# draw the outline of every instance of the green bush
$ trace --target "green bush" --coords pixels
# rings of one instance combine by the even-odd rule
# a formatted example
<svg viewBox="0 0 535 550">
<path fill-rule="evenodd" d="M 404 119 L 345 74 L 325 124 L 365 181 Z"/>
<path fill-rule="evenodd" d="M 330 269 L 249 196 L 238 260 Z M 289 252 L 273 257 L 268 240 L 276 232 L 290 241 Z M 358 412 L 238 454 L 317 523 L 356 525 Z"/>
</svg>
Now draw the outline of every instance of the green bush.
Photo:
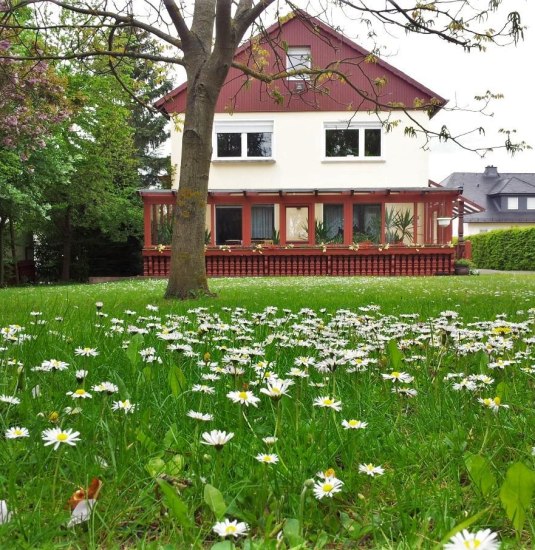
<svg viewBox="0 0 535 550">
<path fill-rule="evenodd" d="M 472 244 L 472 259 L 478 268 L 505 270 L 535 270 L 535 227 L 531 228 L 502 230 L 497 230 L 472 236 L 468 239 Z"/>
</svg>

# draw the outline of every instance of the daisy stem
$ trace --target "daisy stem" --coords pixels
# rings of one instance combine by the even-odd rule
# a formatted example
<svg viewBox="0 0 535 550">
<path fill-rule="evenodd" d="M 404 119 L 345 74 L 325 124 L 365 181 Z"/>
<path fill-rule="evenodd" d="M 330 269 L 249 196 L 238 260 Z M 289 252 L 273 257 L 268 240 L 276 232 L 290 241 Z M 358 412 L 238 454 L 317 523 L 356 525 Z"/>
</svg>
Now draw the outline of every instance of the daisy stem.
<svg viewBox="0 0 535 550">
<path fill-rule="evenodd" d="M 60 462 L 61 452 L 60 450 L 57 454 L 55 467 L 53 479 L 52 490 L 52 498 L 54 509 L 56 505 L 56 491 L 57 479 L 59 474 Z"/>
<path fill-rule="evenodd" d="M 275 437 L 278 437 L 280 427 L 281 423 L 282 412 L 281 399 L 278 399 L 276 403 L 276 415 L 275 434 L 274 432 Z"/>
<path fill-rule="evenodd" d="M 298 533 L 301 538 L 303 534 L 304 512 L 305 502 L 307 489 L 307 485 L 304 484 L 300 495 L 298 515 L 298 523 L 299 521 L 298 529 Z"/>
</svg>

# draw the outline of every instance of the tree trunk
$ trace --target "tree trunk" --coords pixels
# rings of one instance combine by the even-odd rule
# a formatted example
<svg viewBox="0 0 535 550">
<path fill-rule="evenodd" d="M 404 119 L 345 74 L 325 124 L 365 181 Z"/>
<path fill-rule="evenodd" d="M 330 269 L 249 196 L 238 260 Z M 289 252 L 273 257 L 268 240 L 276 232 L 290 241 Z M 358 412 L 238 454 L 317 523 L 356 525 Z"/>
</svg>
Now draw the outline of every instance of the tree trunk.
<svg viewBox="0 0 535 550">
<path fill-rule="evenodd" d="M 65 282 L 70 280 L 70 271 L 72 248 L 72 234 L 71 211 L 71 207 L 68 207 L 65 216 L 63 230 L 63 245 L 62 264 L 60 280 Z"/>
<path fill-rule="evenodd" d="M 5 279 L 4 258 L 4 229 L 6 221 L 2 218 L 0 218 L 0 287 L 3 287 L 5 284 Z"/>
<path fill-rule="evenodd" d="M 223 68 L 219 67 L 217 72 L 212 69 L 193 71 L 194 77 L 188 80 L 188 96 L 185 114 L 179 184 L 174 218 L 171 248 L 171 265 L 169 279 L 165 297 L 183 299 L 194 298 L 200 295 L 210 294 L 206 274 L 204 242 L 207 197 L 212 151 L 212 133 L 216 101 L 231 63 Z"/>
<path fill-rule="evenodd" d="M 10 216 L 9 223 L 10 241 L 11 249 L 11 253 L 13 264 L 15 283 L 17 286 L 20 282 L 20 280 L 17 262 L 16 252 L 15 231 L 14 224 L 12 219 Z"/>
</svg>

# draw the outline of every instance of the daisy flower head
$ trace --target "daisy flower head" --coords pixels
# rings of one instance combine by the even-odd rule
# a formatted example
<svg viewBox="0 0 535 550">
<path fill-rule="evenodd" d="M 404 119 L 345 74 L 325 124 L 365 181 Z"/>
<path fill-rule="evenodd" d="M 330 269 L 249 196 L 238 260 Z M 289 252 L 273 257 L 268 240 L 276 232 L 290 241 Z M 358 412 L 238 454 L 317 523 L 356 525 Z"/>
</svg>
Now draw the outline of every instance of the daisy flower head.
<svg viewBox="0 0 535 550">
<path fill-rule="evenodd" d="M 501 398 L 499 397 L 495 397 L 493 398 L 478 398 L 478 402 L 479 402 L 484 406 L 488 408 L 494 412 L 496 412 L 501 408 L 509 408 L 509 405 L 503 404 L 501 402 Z"/>
<path fill-rule="evenodd" d="M 5 435 L 6 439 L 15 439 L 29 437 L 29 432 L 26 428 L 16 426 L 18 427 L 12 427 L 7 430 L 6 429 Z"/>
<path fill-rule="evenodd" d="M 11 518 L 11 512 L 9 512 L 6 501 L 4 500 L 0 500 L 0 525 L 9 522 Z"/>
<path fill-rule="evenodd" d="M 85 390 L 81 388 L 74 391 L 70 391 L 65 394 L 70 396 L 74 399 L 83 399 L 92 398 L 92 395 Z"/>
<path fill-rule="evenodd" d="M 369 423 L 365 422 L 359 420 L 351 419 L 349 420 L 344 420 L 342 421 L 342 425 L 346 430 L 351 429 L 365 429 Z"/>
<path fill-rule="evenodd" d="M 1 395 L 0 396 L 0 401 L 11 405 L 16 405 L 20 404 L 20 399 L 14 396 L 10 396 L 3 394 Z"/>
<path fill-rule="evenodd" d="M 489 550 L 498 550 L 499 544 L 496 533 L 494 533 L 489 529 L 481 530 L 475 533 L 471 533 L 465 529 L 452 537 L 444 547 L 445 550 L 464 550 L 468 549 Z"/>
<path fill-rule="evenodd" d="M 80 369 L 82 370 L 77 370 L 75 373 L 75 378 L 80 382 L 84 380 L 87 376 L 88 375 L 88 371 L 86 370 Z"/>
<path fill-rule="evenodd" d="M 274 464 L 278 462 L 279 460 L 278 455 L 274 454 L 268 454 L 260 453 L 254 458 L 260 462 L 266 464 Z"/>
<path fill-rule="evenodd" d="M 42 433 L 42 439 L 45 441 L 44 446 L 54 445 L 54 450 L 57 450 L 62 443 L 67 444 L 71 446 L 75 446 L 79 439 L 80 432 L 73 432 L 73 429 L 64 430 L 58 427 L 45 430 Z"/>
<path fill-rule="evenodd" d="M 277 379 L 271 379 L 267 384 L 267 388 L 261 388 L 259 392 L 263 393 L 276 400 L 280 399 L 284 395 L 288 395 L 287 390 L 289 386 L 293 384 L 293 381 L 289 380 Z"/>
<path fill-rule="evenodd" d="M 110 382 L 106 381 L 92 387 L 93 391 L 98 393 L 102 392 L 110 394 L 117 393 L 118 391 L 118 386 Z"/>
<path fill-rule="evenodd" d="M 337 401 L 328 396 L 324 397 L 319 397 L 314 400 L 313 405 L 317 407 L 326 408 L 331 408 L 336 411 L 340 411 L 342 407 L 341 401 Z"/>
<path fill-rule="evenodd" d="M 408 383 L 412 382 L 414 378 L 406 372 L 392 371 L 391 373 L 387 374 L 382 374 L 383 379 L 388 380 L 395 382 Z"/>
<path fill-rule="evenodd" d="M 257 397 L 250 391 L 232 391 L 227 394 L 227 397 L 235 403 L 245 404 L 247 406 L 252 405 L 257 407 L 257 403 L 261 400 Z"/>
<path fill-rule="evenodd" d="M 104 305 L 102 301 L 97 301 L 95 304 L 95 306 L 97 309 L 98 310 L 102 309 L 103 305 Z"/>
<path fill-rule="evenodd" d="M 226 519 L 223 521 L 219 522 L 214 525 L 213 530 L 215 533 L 224 538 L 228 536 L 232 536 L 236 538 L 247 533 L 248 529 L 248 525 L 244 522 L 239 522 L 236 520 L 231 520 Z"/>
<path fill-rule="evenodd" d="M 380 466 L 374 466 L 373 464 L 369 463 L 367 464 L 360 464 L 358 470 L 359 468 L 359 472 L 373 477 L 385 474 L 384 473 L 384 469 Z"/>
<path fill-rule="evenodd" d="M 207 385 L 199 384 L 195 384 L 192 388 L 193 393 L 194 392 L 199 392 L 213 395 L 214 393 L 215 395 L 215 389 L 212 387 Z"/>
<path fill-rule="evenodd" d="M 137 407 L 137 404 L 131 403 L 129 399 L 125 399 L 124 401 L 117 401 L 113 402 L 112 406 L 112 410 L 117 411 L 124 411 L 125 414 L 132 413 L 134 412 Z"/>
<path fill-rule="evenodd" d="M 333 476 L 334 477 L 326 477 L 323 479 L 315 482 L 313 489 L 314 494 L 317 499 L 320 500 L 324 497 L 328 497 L 332 498 L 334 494 L 342 491 L 343 482 L 337 478 Z"/>
<path fill-rule="evenodd" d="M 187 412 L 187 416 L 196 420 L 206 421 L 210 421 L 214 418 L 212 414 L 207 413 L 203 413 L 191 410 Z"/>
<path fill-rule="evenodd" d="M 79 356 L 90 357 L 94 357 L 98 355 L 99 355 L 99 353 L 96 348 L 84 347 L 80 347 L 75 349 L 75 355 Z"/>
<path fill-rule="evenodd" d="M 201 436 L 203 440 L 202 443 L 207 445 L 214 446 L 218 450 L 222 449 L 223 446 L 234 437 L 234 433 L 231 432 L 229 433 L 222 431 L 217 430 L 213 430 L 209 432 L 204 432 Z"/>
<path fill-rule="evenodd" d="M 69 367 L 69 363 L 55 359 L 51 359 L 42 361 L 39 370 L 48 371 L 60 371 L 65 370 Z"/>
<path fill-rule="evenodd" d="M 262 438 L 263 442 L 268 445 L 274 445 L 278 440 L 278 438 L 274 436 L 269 436 Z M 535 447 L 534 448 L 535 450 Z"/>
</svg>

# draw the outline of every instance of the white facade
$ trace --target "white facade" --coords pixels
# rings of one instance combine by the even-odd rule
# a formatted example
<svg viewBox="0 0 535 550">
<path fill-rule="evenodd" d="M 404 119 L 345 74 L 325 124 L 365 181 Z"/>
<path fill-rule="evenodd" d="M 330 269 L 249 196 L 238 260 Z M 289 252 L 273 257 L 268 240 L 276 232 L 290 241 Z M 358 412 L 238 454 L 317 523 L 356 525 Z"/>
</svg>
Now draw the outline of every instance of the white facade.
<svg viewBox="0 0 535 550">
<path fill-rule="evenodd" d="M 522 229 L 535 226 L 535 223 L 516 223 L 512 222 L 494 223 L 481 222 L 475 223 L 469 223 L 469 216 L 465 217 L 464 232 L 464 236 L 465 238 L 471 235 L 475 235 L 495 230 L 503 230 L 515 228 Z M 454 227 L 454 235 L 458 235 L 458 228 Z"/>
<path fill-rule="evenodd" d="M 404 134 L 405 126 L 414 126 L 403 113 L 391 113 L 390 120 L 401 120 L 395 129 L 387 133 L 383 127 L 381 137 L 381 157 L 325 157 L 325 130 L 335 124 L 351 123 L 351 127 L 380 128 L 381 124 L 376 115 L 364 112 L 352 113 L 346 111 L 330 112 L 313 112 L 216 114 L 215 125 L 219 122 L 234 122 L 238 125 L 244 122 L 273 123 L 272 159 L 213 159 L 209 185 L 211 190 L 258 189 L 308 189 L 325 188 L 340 189 L 412 187 L 428 187 L 428 152 L 423 149 L 423 138 L 408 138 Z M 182 140 L 182 133 L 173 127 L 171 134 L 171 162 L 175 169 L 173 187 L 178 187 Z M 429 121 L 424 112 L 412 112 L 412 116 L 423 124 Z"/>
</svg>

